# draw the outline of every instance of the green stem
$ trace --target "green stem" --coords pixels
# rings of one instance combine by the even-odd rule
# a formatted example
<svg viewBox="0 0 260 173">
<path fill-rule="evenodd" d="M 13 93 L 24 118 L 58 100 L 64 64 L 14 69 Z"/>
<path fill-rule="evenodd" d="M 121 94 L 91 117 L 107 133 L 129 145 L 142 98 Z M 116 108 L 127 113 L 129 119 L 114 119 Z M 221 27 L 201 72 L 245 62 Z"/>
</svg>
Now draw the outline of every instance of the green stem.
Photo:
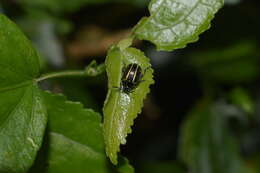
<svg viewBox="0 0 260 173">
<path fill-rule="evenodd" d="M 48 79 L 52 78 L 65 77 L 73 76 L 84 77 L 93 77 L 102 74 L 104 71 L 105 73 L 105 64 L 102 63 L 102 64 L 97 65 L 96 61 L 94 60 L 83 70 L 77 70 L 67 71 L 55 72 L 47 74 L 42 75 L 42 76 L 37 79 L 36 78 L 36 82 L 39 82 Z"/>
<path fill-rule="evenodd" d="M 81 70 L 77 70 L 73 71 L 69 71 L 55 72 L 42 75 L 42 76 L 37 79 L 36 78 L 36 82 L 39 82 L 47 79 L 54 78 L 62 77 L 77 76 L 88 76 L 90 75 L 85 72 L 87 71 Z"/>
</svg>

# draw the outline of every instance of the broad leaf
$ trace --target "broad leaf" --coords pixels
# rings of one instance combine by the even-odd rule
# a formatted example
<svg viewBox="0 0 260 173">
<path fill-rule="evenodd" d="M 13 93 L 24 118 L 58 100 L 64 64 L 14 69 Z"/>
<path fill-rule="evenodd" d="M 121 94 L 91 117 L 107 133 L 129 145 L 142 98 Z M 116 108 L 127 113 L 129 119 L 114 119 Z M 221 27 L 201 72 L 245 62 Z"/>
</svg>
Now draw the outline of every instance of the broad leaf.
<svg viewBox="0 0 260 173">
<path fill-rule="evenodd" d="M 149 59 L 140 51 L 134 48 L 129 48 L 121 42 L 120 45 L 112 47 L 107 56 L 106 61 L 106 67 L 108 78 L 108 88 L 109 88 L 107 96 L 103 110 L 104 116 L 104 135 L 106 147 L 106 152 L 108 156 L 111 160 L 113 164 L 117 164 L 117 153 L 120 149 L 120 144 L 125 144 L 127 134 L 131 132 L 131 126 L 134 122 L 134 120 L 141 111 L 143 105 L 143 101 L 149 91 L 149 86 L 154 82 L 152 75 L 153 71 L 149 62 Z M 142 68 L 144 75 L 140 84 L 129 94 L 125 93 L 119 89 L 121 84 L 122 68 L 132 63 L 137 63 Z"/>
<path fill-rule="evenodd" d="M 239 151 L 234 139 L 228 131 L 227 122 L 227 117 L 223 111 L 218 109 L 218 104 L 212 105 L 210 103 L 202 102 L 188 117 L 188 118 L 184 124 L 181 132 L 180 153 L 179 153 L 182 159 L 188 166 L 192 173 L 220 173 L 218 172 L 227 173 L 246 173 L 246 169 L 239 155 Z"/>
<path fill-rule="evenodd" d="M 168 51 L 176 49 L 185 47 L 189 43 L 194 42 L 198 40 L 198 36 L 210 27 L 210 22 L 213 18 L 215 13 L 221 8 L 224 3 L 224 0 L 152 0 L 149 5 L 150 17 L 146 17 L 141 20 L 137 25 L 134 30 L 134 34 L 140 39 L 144 40 L 148 40 L 155 44 L 158 50 L 166 50 Z"/>
<path fill-rule="evenodd" d="M 58 173 L 69 173 L 73 172 L 96 173 L 104 173 L 109 172 L 107 159 L 106 159 L 104 143 L 102 131 L 101 116 L 93 111 L 88 109 L 84 109 L 82 105 L 75 102 L 67 101 L 63 96 L 51 94 L 47 92 L 43 92 L 49 118 L 48 134 L 47 139 L 47 144 L 43 148 L 45 155 L 45 160 L 41 160 L 41 156 L 40 156 L 31 172 Z M 36 166 L 40 165 L 47 165 L 43 170 Z"/>
<path fill-rule="evenodd" d="M 39 59 L 37 54 L 30 43 L 16 26 L 16 25 L 4 16 L 0 14 L 0 172 L 3 173 L 25 172 L 32 164 L 37 152 L 41 145 L 43 135 L 46 123 L 46 113 L 41 94 L 34 80 L 39 74 Z"/>
</svg>

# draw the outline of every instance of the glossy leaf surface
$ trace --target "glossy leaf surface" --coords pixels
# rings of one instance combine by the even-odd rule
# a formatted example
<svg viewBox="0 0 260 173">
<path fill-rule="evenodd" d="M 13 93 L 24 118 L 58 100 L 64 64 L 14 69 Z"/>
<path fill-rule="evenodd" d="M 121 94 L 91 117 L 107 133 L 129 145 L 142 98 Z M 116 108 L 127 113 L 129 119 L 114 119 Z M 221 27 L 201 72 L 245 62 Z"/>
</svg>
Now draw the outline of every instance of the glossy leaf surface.
<svg viewBox="0 0 260 173">
<path fill-rule="evenodd" d="M 210 22 L 213 18 L 215 13 L 221 8 L 224 3 L 224 0 L 152 0 L 149 6 L 150 16 L 142 19 L 137 25 L 134 30 L 134 34 L 141 40 L 146 40 L 150 41 L 155 44 L 158 50 L 163 50 L 170 51 L 176 49 L 185 47 L 189 43 L 197 41 L 199 35 L 210 27 Z"/>
<path fill-rule="evenodd" d="M 37 152 L 40 148 L 47 119 L 46 116 L 46 110 L 44 106 L 40 90 L 38 88 L 34 80 L 39 74 L 39 59 L 37 54 L 31 44 L 16 26 L 16 25 L 4 16 L 0 14 L 0 172 L 6 173 L 25 172 L 32 164 Z"/>
<path fill-rule="evenodd" d="M 108 156 L 111 160 L 113 164 L 117 164 L 117 153 L 119 150 L 120 144 L 126 144 L 126 137 L 128 133 L 131 133 L 131 128 L 138 113 L 140 113 L 143 105 L 143 101 L 146 96 L 149 92 L 149 87 L 153 82 L 153 71 L 149 62 L 149 59 L 140 51 L 134 48 L 129 48 L 119 45 L 111 48 L 106 59 L 106 67 L 108 78 L 108 86 L 109 90 L 107 96 L 103 110 L 104 116 L 104 135 L 106 147 L 106 152 Z M 132 63 L 136 63 L 141 67 L 144 74 L 142 78 L 142 82 L 129 94 L 123 92 L 119 89 L 121 84 L 122 71 L 124 67 Z"/>
<path fill-rule="evenodd" d="M 81 103 L 67 101 L 62 95 L 55 95 L 47 92 L 43 92 L 44 97 L 49 117 L 48 136 L 48 141 L 43 149 L 45 153 L 47 153 L 44 163 L 40 162 L 39 165 L 48 165 L 45 169 L 45 173 L 68 173 L 75 172 L 98 173 L 104 173 L 109 172 L 109 168 L 104 149 L 104 143 L 102 131 L 101 116 L 90 109 L 84 109 Z"/>
</svg>

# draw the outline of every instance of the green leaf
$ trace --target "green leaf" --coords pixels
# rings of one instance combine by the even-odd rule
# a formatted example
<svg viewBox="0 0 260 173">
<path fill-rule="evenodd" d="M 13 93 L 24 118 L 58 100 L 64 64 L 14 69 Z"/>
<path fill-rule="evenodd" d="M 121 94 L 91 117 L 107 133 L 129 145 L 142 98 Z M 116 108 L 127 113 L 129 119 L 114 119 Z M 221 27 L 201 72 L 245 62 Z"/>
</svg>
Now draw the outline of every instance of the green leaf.
<svg viewBox="0 0 260 173">
<path fill-rule="evenodd" d="M 46 116 L 46 111 L 43 102 L 40 90 L 38 88 L 34 80 L 39 74 L 39 59 L 37 54 L 31 44 L 16 26 L 16 25 L 4 16 L 0 14 L 0 173 L 6 173 L 25 172 L 32 164 L 37 152 L 40 148 L 47 119 Z"/>
<path fill-rule="evenodd" d="M 88 173 L 104 173 L 109 172 L 108 165 L 104 149 L 104 141 L 102 132 L 101 117 L 99 114 L 89 109 L 84 109 L 82 104 L 65 100 L 65 96 L 51 94 L 47 92 L 43 92 L 44 97 L 49 117 L 48 136 L 48 142 L 43 149 L 47 154 L 44 163 L 40 158 L 36 164 L 37 165 L 47 165 L 44 171 L 39 169 L 38 170 L 36 165 L 32 172 L 57 173 L 85 172 Z"/>
<path fill-rule="evenodd" d="M 104 106 L 103 110 L 104 116 L 104 135 L 106 147 L 106 152 L 108 156 L 111 160 L 113 164 L 117 164 L 117 153 L 120 149 L 120 144 L 126 144 L 126 137 L 128 133 L 131 133 L 131 126 L 138 113 L 140 113 L 143 105 L 143 101 L 146 96 L 149 92 L 149 87 L 153 82 L 153 71 L 149 62 L 149 59 L 140 51 L 134 48 L 129 48 L 114 46 L 109 52 L 105 62 L 108 78 L 108 88 L 109 88 L 106 100 Z M 129 94 L 124 93 L 115 87 L 120 87 L 122 72 L 123 67 L 131 63 L 137 63 L 142 68 L 143 72 L 146 71 L 142 79 L 143 81 Z"/>
<path fill-rule="evenodd" d="M 85 69 L 85 73 L 89 76 L 97 76 L 103 73 L 104 71 L 105 73 L 105 65 L 103 64 L 98 65 L 94 59 Z"/>
<path fill-rule="evenodd" d="M 3 15 L 0 14 L 0 65 L 1 69 L 0 78 L 0 86 L 1 90 L 7 90 L 18 87 L 26 85 L 33 82 L 33 79 L 39 75 L 39 61 L 38 54 L 32 46 L 30 42 L 24 35 L 17 27 L 17 26 Z"/>
<path fill-rule="evenodd" d="M 213 18 L 215 13 L 223 6 L 225 0 L 159 0 L 152 0 L 149 5 L 150 17 L 146 17 L 141 20 L 134 29 L 134 33 L 138 38 L 142 40 L 146 40 L 150 41 L 156 45 L 158 50 L 163 50 L 170 51 L 176 49 L 185 47 L 189 43 L 194 42 L 198 40 L 198 36 L 210 27 L 210 22 Z"/>
<path fill-rule="evenodd" d="M 88 87 L 89 84 L 85 78 L 81 79 L 72 79 L 68 80 L 67 78 L 59 78 L 61 79 L 56 79 L 57 83 L 61 89 L 63 94 L 66 95 L 67 99 L 73 101 L 79 102 L 83 104 L 84 106 L 92 109 L 96 111 L 100 111 L 102 109 L 95 99 L 93 95 L 93 93 Z"/>
<path fill-rule="evenodd" d="M 133 173 L 135 172 L 134 169 L 129 163 L 128 159 L 125 159 L 127 158 L 121 156 L 119 159 L 119 162 L 117 166 L 117 172 L 120 173 Z"/>
<path fill-rule="evenodd" d="M 212 104 L 207 102 L 203 102 L 194 110 L 193 110 L 184 124 L 181 131 L 180 154 L 181 158 L 188 166 L 191 170 L 192 173 L 246 173 L 246 169 L 239 155 L 239 150 L 236 142 L 233 137 L 229 135 L 227 124 L 227 117 L 223 111 L 218 109 L 218 104 Z"/>
</svg>

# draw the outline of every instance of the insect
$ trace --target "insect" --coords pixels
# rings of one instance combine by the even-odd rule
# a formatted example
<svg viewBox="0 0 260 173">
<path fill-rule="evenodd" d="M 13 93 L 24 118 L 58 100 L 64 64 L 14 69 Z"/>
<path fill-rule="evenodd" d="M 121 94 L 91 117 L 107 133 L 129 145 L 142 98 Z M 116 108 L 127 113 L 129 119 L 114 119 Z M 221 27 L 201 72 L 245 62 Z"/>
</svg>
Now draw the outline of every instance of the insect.
<svg viewBox="0 0 260 173">
<path fill-rule="evenodd" d="M 143 76 L 143 75 L 141 67 L 137 64 L 136 63 L 132 63 L 123 68 L 123 72 L 122 74 L 120 90 L 125 93 L 128 94 L 132 92 L 139 84 L 139 83 L 143 81 L 141 80 Z"/>
</svg>

